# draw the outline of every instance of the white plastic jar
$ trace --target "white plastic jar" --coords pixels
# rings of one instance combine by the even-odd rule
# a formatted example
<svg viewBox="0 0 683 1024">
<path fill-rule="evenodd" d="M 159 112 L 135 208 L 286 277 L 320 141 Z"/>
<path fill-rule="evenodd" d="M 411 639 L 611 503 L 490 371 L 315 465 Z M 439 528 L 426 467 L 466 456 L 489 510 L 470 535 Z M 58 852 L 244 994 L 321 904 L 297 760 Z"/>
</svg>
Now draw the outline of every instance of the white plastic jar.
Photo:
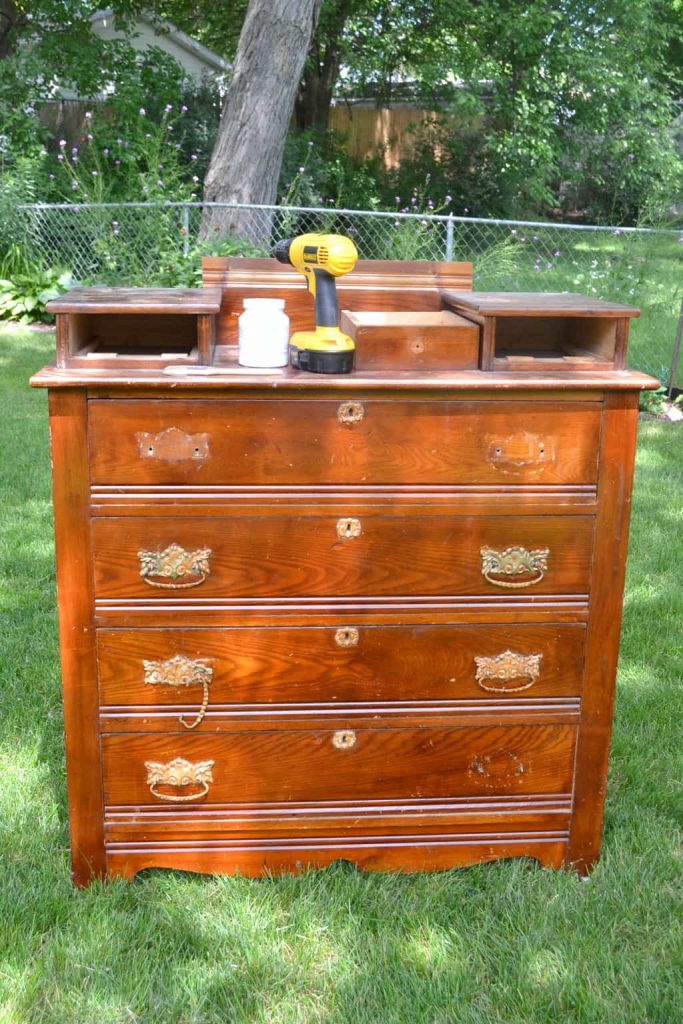
<svg viewBox="0 0 683 1024">
<path fill-rule="evenodd" d="M 244 311 L 240 316 L 238 322 L 238 360 L 240 365 L 251 367 L 285 367 L 289 361 L 289 318 L 284 312 L 284 299 L 252 298 L 243 300 Z"/>
</svg>

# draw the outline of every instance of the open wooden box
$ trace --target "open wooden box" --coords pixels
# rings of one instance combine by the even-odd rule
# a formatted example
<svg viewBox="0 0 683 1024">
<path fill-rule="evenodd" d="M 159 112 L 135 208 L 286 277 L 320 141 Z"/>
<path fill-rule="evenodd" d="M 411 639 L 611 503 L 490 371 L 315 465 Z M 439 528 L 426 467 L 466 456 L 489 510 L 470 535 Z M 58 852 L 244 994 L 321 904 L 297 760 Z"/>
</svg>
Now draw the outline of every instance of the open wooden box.
<svg viewBox="0 0 683 1024">
<path fill-rule="evenodd" d="M 218 289 L 143 289 L 76 288 L 49 303 L 48 310 L 56 314 L 58 367 L 120 367 L 155 368 L 168 365 L 211 364 L 215 342 L 215 320 L 220 307 L 220 293 Z"/>
<path fill-rule="evenodd" d="M 481 370 L 506 371 L 624 369 L 630 318 L 639 316 L 639 309 L 570 293 L 535 293 L 469 292 L 444 290 L 441 297 L 447 307 L 482 327 Z"/>
</svg>

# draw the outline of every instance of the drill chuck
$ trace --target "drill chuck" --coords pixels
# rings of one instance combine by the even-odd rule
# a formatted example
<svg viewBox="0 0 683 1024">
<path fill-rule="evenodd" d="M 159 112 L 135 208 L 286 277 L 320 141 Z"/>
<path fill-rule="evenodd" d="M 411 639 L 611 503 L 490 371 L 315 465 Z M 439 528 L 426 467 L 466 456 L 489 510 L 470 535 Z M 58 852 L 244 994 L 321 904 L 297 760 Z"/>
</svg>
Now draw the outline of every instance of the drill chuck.
<svg viewBox="0 0 683 1024">
<path fill-rule="evenodd" d="M 280 262 L 284 264 L 290 264 L 290 252 L 292 241 L 292 239 L 285 239 L 277 242 L 277 243 L 273 252 L 274 257 Z"/>
</svg>

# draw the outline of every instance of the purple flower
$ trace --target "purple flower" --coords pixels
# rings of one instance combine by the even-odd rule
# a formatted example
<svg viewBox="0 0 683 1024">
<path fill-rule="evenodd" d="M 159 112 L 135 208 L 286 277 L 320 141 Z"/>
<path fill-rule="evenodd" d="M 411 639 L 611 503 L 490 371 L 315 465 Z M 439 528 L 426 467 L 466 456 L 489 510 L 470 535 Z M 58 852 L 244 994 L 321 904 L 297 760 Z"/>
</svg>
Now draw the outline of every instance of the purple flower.
<svg viewBox="0 0 683 1024">
<path fill-rule="evenodd" d="M 88 142 L 91 142 L 93 139 L 93 135 L 88 133 L 86 137 Z"/>
<path fill-rule="evenodd" d="M 300 166 L 299 169 L 299 173 L 304 173 L 305 171 L 305 166 Z"/>
<path fill-rule="evenodd" d="M 119 234 L 119 230 L 120 229 L 117 228 L 113 229 L 112 233 L 114 236 L 118 236 Z"/>
<path fill-rule="evenodd" d="M 66 140 L 60 138 L 59 143 L 60 148 L 64 148 L 66 145 Z"/>
<path fill-rule="evenodd" d="M 397 204 L 400 203 L 400 196 L 395 196 L 395 201 Z"/>
<path fill-rule="evenodd" d="M 141 107 L 139 110 L 139 115 L 142 117 L 146 116 L 146 111 L 144 107 Z"/>
<path fill-rule="evenodd" d="M 145 138 L 151 138 L 151 133 L 145 133 Z"/>
<path fill-rule="evenodd" d="M 309 149 L 313 147 L 314 146 L 314 142 L 313 140 L 309 140 L 308 145 Z"/>
<path fill-rule="evenodd" d="M 187 112 L 188 108 L 186 105 L 182 105 L 180 109 L 180 113 L 183 114 Z"/>
<path fill-rule="evenodd" d="M 91 120 L 93 115 L 91 111 L 86 111 L 84 116 L 87 121 Z"/>
<path fill-rule="evenodd" d="M 169 113 L 171 112 L 173 108 L 171 104 L 167 104 L 164 108 L 164 113 L 168 114 Z"/>
<path fill-rule="evenodd" d="M 72 147 L 71 152 L 73 154 L 77 154 L 78 152 L 78 147 Z"/>
<path fill-rule="evenodd" d="M 417 203 L 417 197 L 413 195 L 411 198 L 411 203 L 414 207 Z"/>
<path fill-rule="evenodd" d="M 555 257 L 559 257 L 561 255 L 561 251 L 560 250 L 555 250 L 553 253 L 554 258 Z"/>
<path fill-rule="evenodd" d="M 98 172 L 95 170 L 94 169 L 91 173 L 93 177 L 97 177 L 98 176 Z"/>
<path fill-rule="evenodd" d="M 119 222 L 115 220 L 113 220 L 112 223 L 112 227 L 118 227 Z"/>
<path fill-rule="evenodd" d="M 116 160 L 115 161 L 115 166 L 120 166 L 122 160 L 118 159 Z"/>
<path fill-rule="evenodd" d="M 174 126 L 171 124 L 167 125 L 167 131 L 172 131 L 174 130 Z"/>
<path fill-rule="evenodd" d="M 463 213 L 465 214 L 469 213 L 469 208 L 465 207 L 464 209 L 463 207 Z"/>
<path fill-rule="evenodd" d="M 49 178 L 50 180 L 54 180 L 55 179 L 55 175 L 51 174 L 50 173 Z"/>
<path fill-rule="evenodd" d="M 75 164 L 78 162 L 78 158 L 77 155 L 72 155 L 72 157 L 71 158 L 73 163 Z"/>
<path fill-rule="evenodd" d="M 60 153 L 57 157 L 58 161 L 63 162 L 64 160 L 64 155 Z"/>
<path fill-rule="evenodd" d="M 110 151 L 109 148 L 105 147 L 103 150 L 103 154 L 105 157 L 108 156 Z"/>
<path fill-rule="evenodd" d="M 198 176 L 194 175 L 193 177 L 192 175 L 192 181 L 196 183 L 200 180 L 199 179 Z"/>
<path fill-rule="evenodd" d="M 197 155 L 196 154 L 192 154 L 191 156 L 191 160 L 194 161 L 198 160 L 197 159 Z"/>
<path fill-rule="evenodd" d="M 173 147 L 177 150 L 180 150 L 182 144 L 178 143 Z"/>
<path fill-rule="evenodd" d="M 513 228 L 510 233 L 513 235 L 516 235 L 517 233 L 517 229 Z"/>
<path fill-rule="evenodd" d="M 162 170 L 164 169 L 164 165 L 163 164 L 159 164 L 158 167 L 158 169 Z"/>
<path fill-rule="evenodd" d="M 122 140 L 121 138 L 117 138 L 116 140 L 116 144 L 118 145 L 122 145 Z"/>
<path fill-rule="evenodd" d="M 158 187 L 163 188 L 164 186 L 164 184 L 162 180 L 158 179 L 156 183 Z"/>
<path fill-rule="evenodd" d="M 630 161 L 634 161 L 635 157 L 635 156 L 633 153 L 629 153 L 627 156 L 627 160 Z"/>
<path fill-rule="evenodd" d="M 192 199 L 196 199 L 197 197 L 197 193 L 192 192 L 190 198 Z"/>
<path fill-rule="evenodd" d="M 452 196 L 449 194 L 448 193 L 445 197 L 445 203 L 449 203 L 452 202 Z"/>
<path fill-rule="evenodd" d="M 77 182 L 73 181 L 72 180 L 71 187 L 72 191 L 75 191 L 78 187 L 78 186 Z"/>
</svg>

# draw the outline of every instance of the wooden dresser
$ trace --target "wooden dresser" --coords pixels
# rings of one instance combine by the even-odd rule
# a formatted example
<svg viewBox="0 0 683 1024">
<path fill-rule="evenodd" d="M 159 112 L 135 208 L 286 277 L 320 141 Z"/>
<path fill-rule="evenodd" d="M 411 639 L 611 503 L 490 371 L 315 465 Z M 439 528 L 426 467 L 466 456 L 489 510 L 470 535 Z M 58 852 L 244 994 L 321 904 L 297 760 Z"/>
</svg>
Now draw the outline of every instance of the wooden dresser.
<svg viewBox="0 0 683 1024">
<path fill-rule="evenodd" d="M 435 869 L 527 854 L 546 866 L 588 869 L 599 854 L 619 634 L 639 390 L 658 382 L 623 368 L 631 309 L 574 296 L 472 294 L 469 264 L 362 264 L 340 287 L 340 304 L 358 345 L 357 372 L 336 378 L 287 371 L 238 371 L 235 361 L 235 319 L 245 295 L 282 295 L 295 330 L 312 326 L 309 298 L 295 273 L 270 261 L 205 260 L 205 289 L 184 292 L 77 290 L 55 301 L 59 358 L 31 381 L 49 388 L 60 631 L 73 872 L 77 885 L 102 875 L 131 877 L 148 866 L 254 874 L 346 860 L 367 869 Z"/>
</svg>

